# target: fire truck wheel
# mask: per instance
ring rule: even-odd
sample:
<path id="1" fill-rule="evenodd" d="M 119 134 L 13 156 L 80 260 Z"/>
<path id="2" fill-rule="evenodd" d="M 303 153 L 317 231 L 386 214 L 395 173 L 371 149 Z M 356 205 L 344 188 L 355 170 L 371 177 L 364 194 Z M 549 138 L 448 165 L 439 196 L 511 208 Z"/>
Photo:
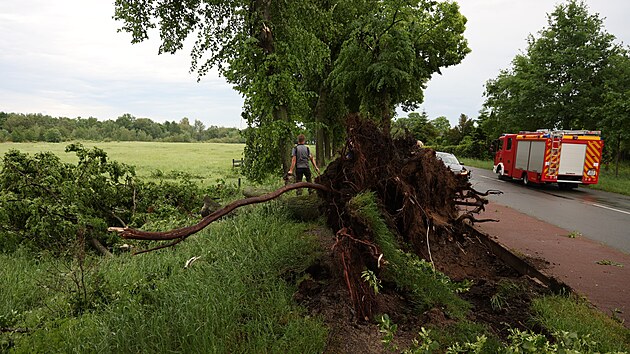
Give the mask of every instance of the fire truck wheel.
<path id="1" fill-rule="evenodd" d="M 530 185 L 527 175 L 527 174 L 526 172 L 523 176 L 523 183 L 525 186 L 529 186 Z"/>

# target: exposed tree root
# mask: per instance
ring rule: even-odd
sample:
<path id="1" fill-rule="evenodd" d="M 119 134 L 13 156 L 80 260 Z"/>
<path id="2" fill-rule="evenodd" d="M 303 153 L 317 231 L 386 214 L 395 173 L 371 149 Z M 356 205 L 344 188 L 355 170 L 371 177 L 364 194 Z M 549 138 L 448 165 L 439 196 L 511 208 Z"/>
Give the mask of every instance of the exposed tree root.
<path id="1" fill-rule="evenodd" d="M 186 227 L 163 232 L 149 232 L 126 227 L 125 228 L 115 227 L 108 228 L 109 231 L 118 232 L 122 237 L 127 239 L 148 240 L 157 240 L 161 241 L 172 240 L 176 241 L 150 249 L 137 252 L 133 254 L 138 254 L 173 246 L 190 236 L 200 231 L 213 222 L 228 214 L 238 208 L 247 205 L 265 202 L 274 199 L 287 192 L 295 189 L 306 188 L 310 188 L 326 192 L 330 192 L 330 189 L 318 183 L 300 182 L 294 184 L 286 185 L 272 192 L 265 195 L 247 198 L 235 201 L 203 218 L 199 223 Z"/>

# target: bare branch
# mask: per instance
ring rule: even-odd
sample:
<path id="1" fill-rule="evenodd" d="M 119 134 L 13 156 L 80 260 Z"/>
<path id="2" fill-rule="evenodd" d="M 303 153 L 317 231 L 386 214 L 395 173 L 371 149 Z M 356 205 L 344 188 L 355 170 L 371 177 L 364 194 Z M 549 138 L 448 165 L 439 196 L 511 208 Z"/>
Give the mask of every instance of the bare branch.
<path id="1" fill-rule="evenodd" d="M 327 192 L 332 191 L 327 187 L 321 184 L 306 182 L 301 182 L 284 186 L 270 193 L 260 196 L 247 198 L 235 201 L 203 218 L 200 222 L 194 225 L 168 231 L 160 232 L 149 232 L 126 227 L 122 228 L 118 227 L 112 227 L 108 228 L 109 231 L 118 232 L 120 236 L 127 239 L 148 240 L 173 240 L 178 239 L 177 241 L 169 244 L 157 247 L 153 249 L 136 252 L 138 254 L 167 247 L 174 245 L 180 242 L 184 239 L 200 231 L 206 227 L 211 223 L 226 215 L 235 209 L 247 205 L 261 203 L 274 199 L 291 190 L 303 188 L 309 188 L 321 190 Z"/>

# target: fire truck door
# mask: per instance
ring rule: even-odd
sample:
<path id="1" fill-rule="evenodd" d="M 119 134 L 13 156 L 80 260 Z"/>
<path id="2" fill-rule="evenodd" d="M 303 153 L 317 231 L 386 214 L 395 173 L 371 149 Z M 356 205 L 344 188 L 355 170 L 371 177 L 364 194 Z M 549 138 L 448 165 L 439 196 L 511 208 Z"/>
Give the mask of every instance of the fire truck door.
<path id="1" fill-rule="evenodd" d="M 528 167 L 528 171 L 534 171 L 532 172 L 542 173 L 546 145 L 544 141 L 533 141 L 531 144 L 529 160 Z"/>
<path id="2" fill-rule="evenodd" d="M 530 151 L 531 143 L 530 141 L 519 141 L 516 154 L 516 160 L 515 165 L 516 169 L 524 170 L 528 170 L 528 164 Z M 516 177 L 520 178 L 520 175 Z"/>
<path id="3" fill-rule="evenodd" d="M 559 170 L 558 174 L 563 175 L 582 175 L 586 150 L 586 144 L 579 144 L 563 143 L 562 146 L 560 159 L 559 166 Z"/>

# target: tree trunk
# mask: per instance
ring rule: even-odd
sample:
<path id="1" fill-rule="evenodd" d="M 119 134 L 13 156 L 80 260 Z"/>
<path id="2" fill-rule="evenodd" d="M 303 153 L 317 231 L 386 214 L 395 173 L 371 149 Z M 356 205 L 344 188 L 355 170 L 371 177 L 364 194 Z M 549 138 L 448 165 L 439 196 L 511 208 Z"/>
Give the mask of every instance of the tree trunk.
<path id="1" fill-rule="evenodd" d="M 113 256 L 111 252 L 106 248 L 95 238 L 90 238 L 90 244 L 102 255 L 107 257 L 111 257 Z"/>
<path id="2" fill-rule="evenodd" d="M 325 137 L 327 128 L 324 126 L 325 116 L 325 111 L 327 96 L 327 92 L 323 87 L 320 91 L 317 103 L 315 109 L 315 119 L 317 123 L 316 142 L 316 162 L 318 166 L 323 166 L 326 158 L 328 158 L 326 152 L 326 148 Z"/>
<path id="3" fill-rule="evenodd" d="M 331 160 L 333 155 L 332 151 L 333 151 L 331 135 L 332 137 L 332 130 L 328 128 L 328 129 L 325 130 L 324 139 L 325 155 L 326 159 Z"/>
<path id="4" fill-rule="evenodd" d="M 616 156 L 615 176 L 616 177 L 618 177 L 619 164 L 621 152 L 621 133 L 618 133 L 617 139 Z"/>
<path id="5" fill-rule="evenodd" d="M 275 51 L 275 40 L 270 26 L 271 22 L 271 0 L 256 0 L 254 4 L 254 12 L 260 16 L 260 20 L 259 45 L 266 56 L 271 56 Z M 281 135 L 278 144 L 279 153 L 284 173 L 289 171 L 291 163 L 291 154 L 292 138 L 289 131 Z M 272 114 L 274 121 L 280 121 L 290 123 L 288 113 L 288 109 L 286 105 L 279 105 L 273 108 Z M 266 75 L 272 76 L 278 73 L 278 70 L 273 60 Z M 273 93 L 269 92 L 274 98 L 271 102 L 280 102 L 283 92 L 277 92 Z"/>
<path id="6" fill-rule="evenodd" d="M 384 92 L 381 96 L 381 113 L 380 111 L 381 117 L 381 127 L 386 135 L 390 134 L 392 111 L 390 104 L 391 98 L 389 92 Z"/>
<path id="7" fill-rule="evenodd" d="M 281 160 L 283 169 L 283 173 L 287 173 L 291 166 L 291 158 L 292 142 L 292 138 L 289 131 L 284 133 L 286 134 L 282 134 L 278 143 L 279 153 Z M 280 106 L 276 109 L 274 109 L 274 120 L 286 122 L 290 125 L 287 108 L 286 106 Z"/>

